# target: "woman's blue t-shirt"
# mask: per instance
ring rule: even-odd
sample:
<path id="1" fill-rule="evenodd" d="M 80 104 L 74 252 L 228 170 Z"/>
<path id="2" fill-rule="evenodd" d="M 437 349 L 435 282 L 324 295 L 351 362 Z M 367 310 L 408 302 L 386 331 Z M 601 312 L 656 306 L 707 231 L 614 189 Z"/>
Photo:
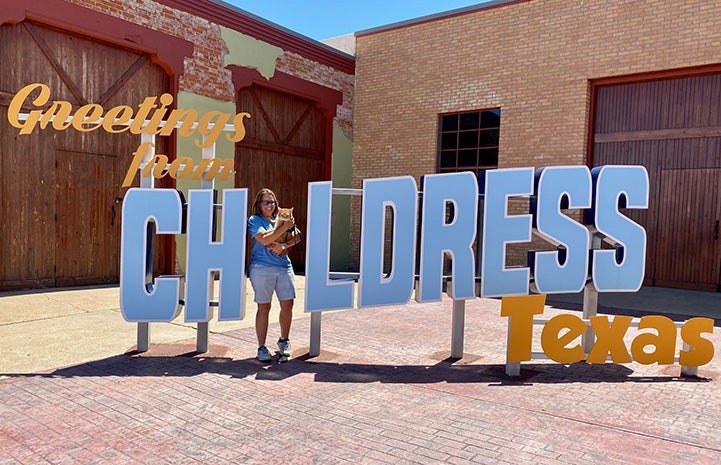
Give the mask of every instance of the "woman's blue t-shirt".
<path id="1" fill-rule="evenodd" d="M 290 268 L 292 265 L 290 259 L 287 254 L 280 256 L 273 253 L 265 246 L 258 242 L 254 237 L 259 233 L 273 231 L 275 226 L 270 220 L 258 215 L 252 215 L 248 220 L 248 231 L 252 239 L 251 264 L 257 264 L 265 266 L 282 267 L 286 267 Z"/>

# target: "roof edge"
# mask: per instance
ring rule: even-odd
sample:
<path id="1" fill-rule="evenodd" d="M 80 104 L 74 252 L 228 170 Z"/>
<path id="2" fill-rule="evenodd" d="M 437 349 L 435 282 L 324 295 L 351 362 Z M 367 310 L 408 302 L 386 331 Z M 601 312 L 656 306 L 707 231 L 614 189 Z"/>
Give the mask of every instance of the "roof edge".
<path id="1" fill-rule="evenodd" d="M 260 40 L 279 47 L 286 51 L 296 53 L 306 58 L 331 67 L 337 70 L 351 75 L 355 74 L 355 57 L 313 39 L 305 36 L 220 0 L 209 0 L 202 2 L 195 0 L 154 0 L 169 7 L 178 9 L 232 29 Z"/>
<path id="2" fill-rule="evenodd" d="M 463 7 L 456 9 L 424 16 L 367 29 L 355 32 L 355 37 L 370 35 L 381 32 L 385 32 L 406 27 L 442 19 L 446 19 L 452 17 L 489 9 L 501 7 L 519 3 L 525 3 L 533 0 L 490 0 L 479 4 Z"/>

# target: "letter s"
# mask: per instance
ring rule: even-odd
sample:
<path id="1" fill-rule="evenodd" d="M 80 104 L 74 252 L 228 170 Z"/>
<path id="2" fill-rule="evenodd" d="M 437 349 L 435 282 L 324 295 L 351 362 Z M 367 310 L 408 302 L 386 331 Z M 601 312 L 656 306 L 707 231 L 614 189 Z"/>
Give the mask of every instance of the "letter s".
<path id="1" fill-rule="evenodd" d="M 587 228 L 563 213 L 561 209 L 585 209 L 591 207 L 592 181 L 589 169 L 585 166 L 560 166 L 539 169 L 536 173 L 536 186 L 537 200 L 531 203 L 531 211 L 534 215 L 535 233 L 555 246 L 556 250 L 532 252 L 534 276 L 533 291 L 540 293 L 581 292 L 586 283 L 588 264 L 589 234 Z"/>
<path id="2" fill-rule="evenodd" d="M 707 364 L 713 359 L 714 353 L 714 346 L 712 342 L 706 339 L 701 337 L 700 333 L 708 333 L 712 334 L 714 330 L 714 319 L 706 318 L 696 317 L 698 318 L 692 318 L 685 322 L 681 329 L 681 336 L 684 343 L 689 346 L 689 350 L 681 350 L 679 354 L 679 365 L 684 366 L 695 367 Z"/>
<path id="3" fill-rule="evenodd" d="M 251 114 L 246 112 L 242 112 L 235 115 L 232 123 L 234 127 L 235 131 L 232 137 L 228 132 L 225 136 L 228 140 L 232 142 L 238 142 L 244 139 L 246 133 L 246 129 L 244 125 L 244 118 L 250 118 Z"/>
<path id="4" fill-rule="evenodd" d="M 613 250 L 593 250 L 591 270 L 595 289 L 604 292 L 635 292 L 641 287 L 645 271 L 645 265 L 647 238 L 645 229 L 619 212 L 619 208 L 648 208 L 649 194 L 649 176 L 644 166 L 602 166 L 593 168 L 591 172 L 594 182 L 593 207 L 588 211 L 593 229 L 606 242 L 613 246 Z"/>

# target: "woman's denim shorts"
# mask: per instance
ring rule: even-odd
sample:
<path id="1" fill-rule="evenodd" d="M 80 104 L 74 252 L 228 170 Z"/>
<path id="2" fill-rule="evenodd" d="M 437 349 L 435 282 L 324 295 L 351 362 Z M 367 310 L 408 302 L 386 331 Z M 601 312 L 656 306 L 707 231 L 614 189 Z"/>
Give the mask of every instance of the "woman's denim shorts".
<path id="1" fill-rule="evenodd" d="M 260 304 L 271 303 L 274 290 L 279 300 L 290 300 L 295 299 L 296 295 L 295 286 L 295 276 L 292 268 L 284 267 L 275 267 L 256 264 L 251 264 L 249 270 L 249 276 L 255 295 L 254 302 Z"/>

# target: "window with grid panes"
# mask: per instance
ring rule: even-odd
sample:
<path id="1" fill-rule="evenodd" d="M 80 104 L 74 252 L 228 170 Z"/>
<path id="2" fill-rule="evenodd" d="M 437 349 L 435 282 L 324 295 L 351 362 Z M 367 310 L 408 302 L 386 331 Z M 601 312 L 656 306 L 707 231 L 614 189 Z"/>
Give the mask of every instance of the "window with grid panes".
<path id="1" fill-rule="evenodd" d="M 491 109 L 439 115 L 438 154 L 438 173 L 470 171 L 476 175 L 480 182 L 480 188 L 484 183 L 484 174 L 487 169 L 498 168 L 498 145 L 501 109 Z"/>

